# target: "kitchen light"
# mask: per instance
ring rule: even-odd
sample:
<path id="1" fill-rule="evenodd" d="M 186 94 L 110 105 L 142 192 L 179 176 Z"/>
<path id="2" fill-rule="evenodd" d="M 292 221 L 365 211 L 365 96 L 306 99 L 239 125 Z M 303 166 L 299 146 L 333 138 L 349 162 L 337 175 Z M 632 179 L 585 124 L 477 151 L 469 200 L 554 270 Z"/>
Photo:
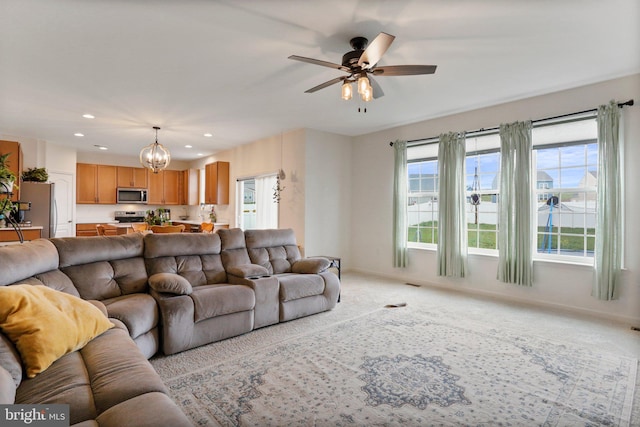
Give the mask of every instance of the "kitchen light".
<path id="1" fill-rule="evenodd" d="M 74 136 L 79 137 L 84 137 L 84 134 L 80 133 L 74 133 Z"/>
<path id="2" fill-rule="evenodd" d="M 83 114 L 82 118 L 83 117 L 89 119 L 94 119 L 95 117 L 94 115 L 90 114 L 86 113 L 88 114 Z"/>
<path id="3" fill-rule="evenodd" d="M 214 136 L 210 133 L 205 133 L 204 136 L 207 137 L 211 137 Z"/>
<path id="4" fill-rule="evenodd" d="M 169 165 L 171 158 L 169 151 L 162 145 L 158 143 L 157 133 L 160 127 L 154 126 L 156 135 L 155 142 L 143 148 L 140 153 L 140 163 L 145 167 L 150 169 L 154 173 L 158 173 L 159 171 L 164 169 Z"/>
<path id="5" fill-rule="evenodd" d="M 188 148 L 193 148 L 193 146 L 192 145 L 188 145 L 188 144 L 183 147 Z"/>

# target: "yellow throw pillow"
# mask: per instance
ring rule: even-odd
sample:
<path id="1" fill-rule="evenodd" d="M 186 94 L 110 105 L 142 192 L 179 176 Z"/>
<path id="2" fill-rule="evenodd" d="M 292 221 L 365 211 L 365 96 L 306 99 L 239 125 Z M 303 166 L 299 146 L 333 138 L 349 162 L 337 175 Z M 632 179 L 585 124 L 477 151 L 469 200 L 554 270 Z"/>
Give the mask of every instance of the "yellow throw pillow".
<path id="1" fill-rule="evenodd" d="M 83 347 L 91 340 L 114 326 L 99 309 L 90 303 L 72 295 L 57 291 L 46 286 L 21 284 L 10 286 L 0 286 L 0 328 L 17 347 L 26 369 L 27 377 L 32 378 L 46 369 L 59 358 Z"/>

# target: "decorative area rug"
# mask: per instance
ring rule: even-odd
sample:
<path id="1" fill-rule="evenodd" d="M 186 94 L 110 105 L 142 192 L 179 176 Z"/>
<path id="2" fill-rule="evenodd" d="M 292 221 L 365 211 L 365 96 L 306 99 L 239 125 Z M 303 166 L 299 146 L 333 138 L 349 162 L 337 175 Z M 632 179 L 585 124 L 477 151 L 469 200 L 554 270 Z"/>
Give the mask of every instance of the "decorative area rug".
<path id="1" fill-rule="evenodd" d="M 167 384 L 173 398 L 197 426 L 325 426 L 466 425 L 629 426 L 638 364 L 637 359 L 609 354 L 603 349 L 554 342 L 553 338 L 521 335 L 518 331 L 451 318 L 445 311 L 419 312 L 410 305 L 406 307 L 381 309 L 297 334 L 278 335 L 279 326 L 261 329 L 240 338 L 232 356 L 216 357 L 216 345 L 234 346 L 232 339 L 152 362 Z M 261 332 L 270 339 L 252 348 L 246 338 L 255 334 L 259 341 Z"/>

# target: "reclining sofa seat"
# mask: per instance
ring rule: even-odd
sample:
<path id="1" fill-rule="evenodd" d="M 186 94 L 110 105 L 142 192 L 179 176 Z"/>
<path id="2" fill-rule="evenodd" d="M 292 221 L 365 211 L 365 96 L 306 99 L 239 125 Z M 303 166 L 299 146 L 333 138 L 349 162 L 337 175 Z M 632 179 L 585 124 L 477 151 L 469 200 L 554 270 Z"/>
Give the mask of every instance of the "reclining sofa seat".
<path id="1" fill-rule="evenodd" d="M 221 259 L 221 238 L 216 234 L 173 233 L 174 234 L 149 234 L 144 237 L 144 256 L 152 294 L 160 307 L 162 327 L 162 350 L 167 355 L 249 332 L 254 328 L 254 310 L 256 303 L 254 292 L 247 286 L 229 283 Z"/>
<path id="2" fill-rule="evenodd" d="M 130 425 L 139 427 L 176 426 L 188 426 L 192 424 L 168 396 L 164 384 L 130 336 L 126 326 L 116 319 L 111 319 L 115 326 L 94 339 L 81 349 L 67 354 L 54 362 L 48 369 L 32 378 L 25 378 L 21 359 L 15 345 L 0 331 L 0 404 L 68 404 L 70 409 L 70 425 L 78 427 L 120 427 Z M 77 296 L 81 296 L 71 279 L 58 269 L 60 258 L 55 245 L 48 240 L 41 239 L 23 244 L 0 248 L 0 287 L 21 284 L 42 285 Z M 89 301 L 95 304 L 106 314 L 106 307 L 98 301 Z"/>
<path id="3" fill-rule="evenodd" d="M 99 300 L 106 306 L 109 317 L 122 321 L 128 329 L 130 335 L 148 359 L 159 350 L 159 314 L 157 305 L 154 299 L 148 292 L 147 275 L 143 255 L 143 237 L 139 232 L 120 236 L 73 238 L 55 238 L 51 239 L 59 254 L 59 269 L 69 278 L 80 297 L 86 300 Z"/>
<path id="4" fill-rule="evenodd" d="M 265 268 L 269 275 L 274 275 L 279 283 L 279 313 L 280 321 L 287 321 L 329 310 L 336 306 L 340 290 L 340 284 L 336 275 L 328 271 L 330 263 L 326 258 L 312 258 L 302 259 L 296 240 L 294 229 L 265 229 L 261 230 L 248 230 L 244 231 L 246 246 L 250 261 Z"/>

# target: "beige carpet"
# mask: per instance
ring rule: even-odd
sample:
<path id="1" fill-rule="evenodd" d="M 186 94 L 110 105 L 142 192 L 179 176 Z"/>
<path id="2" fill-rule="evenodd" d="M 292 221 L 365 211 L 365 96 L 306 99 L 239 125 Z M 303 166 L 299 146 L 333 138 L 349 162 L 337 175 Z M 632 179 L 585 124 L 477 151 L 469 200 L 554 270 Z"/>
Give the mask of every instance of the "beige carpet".
<path id="1" fill-rule="evenodd" d="M 167 357 L 157 357 L 151 361 L 166 383 L 174 399 L 197 425 L 499 425 L 638 425 L 638 406 L 632 407 L 637 381 L 639 336 L 620 325 L 588 321 L 574 316 L 503 304 L 425 288 L 419 288 L 363 276 L 348 275 L 343 278 L 343 300 L 333 311 L 258 330 L 246 335 Z M 407 307 L 384 308 L 385 304 L 407 302 Z"/>

